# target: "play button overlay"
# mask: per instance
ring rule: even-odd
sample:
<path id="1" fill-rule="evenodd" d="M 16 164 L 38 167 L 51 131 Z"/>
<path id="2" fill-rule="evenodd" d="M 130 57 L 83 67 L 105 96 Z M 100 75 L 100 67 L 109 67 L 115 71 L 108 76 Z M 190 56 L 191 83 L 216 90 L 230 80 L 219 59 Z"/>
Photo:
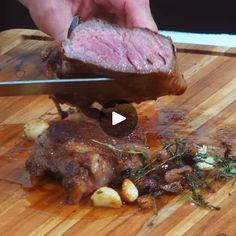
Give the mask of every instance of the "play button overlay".
<path id="1" fill-rule="evenodd" d="M 137 124 L 138 119 L 136 109 L 129 103 L 124 102 L 126 101 L 113 101 L 109 103 L 104 105 L 102 111 L 101 109 L 100 125 L 104 132 L 113 137 L 120 138 L 127 136 L 132 133 L 135 128 Z"/>
<path id="2" fill-rule="evenodd" d="M 118 124 L 126 120 L 126 117 L 123 116 L 116 112 L 112 112 L 112 124 L 113 126 Z"/>

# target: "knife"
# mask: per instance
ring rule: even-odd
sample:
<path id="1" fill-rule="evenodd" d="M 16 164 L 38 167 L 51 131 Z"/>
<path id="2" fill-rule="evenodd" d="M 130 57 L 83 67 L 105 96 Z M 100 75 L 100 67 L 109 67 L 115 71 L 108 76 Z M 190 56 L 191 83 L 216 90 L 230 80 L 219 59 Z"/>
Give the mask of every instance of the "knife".
<path id="1" fill-rule="evenodd" d="M 63 79 L 43 80 L 39 80 L 17 81 L 6 81 L 0 82 L 0 97 L 11 96 L 34 95 L 66 94 L 79 93 L 83 93 L 85 89 L 96 89 L 102 86 L 106 86 L 104 85 L 114 80 L 110 78 L 74 78 L 72 79 Z"/>
<path id="2" fill-rule="evenodd" d="M 81 78 L 63 79 L 41 80 L 7 81 L 0 82 L 0 97 L 33 95 L 56 95 L 64 97 L 67 100 L 73 97 L 73 99 L 86 103 L 90 103 L 96 101 L 104 104 L 113 100 L 123 100 L 127 102 L 141 102 L 147 100 L 152 100 L 167 94 L 168 91 L 159 87 L 156 78 L 151 77 L 145 79 L 141 79 L 138 77 L 130 79 L 129 77 L 123 77 L 122 79 L 101 77 L 101 78 L 93 77 L 95 78 Z"/>

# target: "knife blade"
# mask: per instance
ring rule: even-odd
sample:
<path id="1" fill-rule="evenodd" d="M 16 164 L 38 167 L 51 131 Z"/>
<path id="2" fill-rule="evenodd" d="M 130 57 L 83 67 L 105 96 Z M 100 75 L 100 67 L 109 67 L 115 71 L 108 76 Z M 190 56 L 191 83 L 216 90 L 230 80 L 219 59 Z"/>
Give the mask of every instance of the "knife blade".
<path id="1" fill-rule="evenodd" d="M 83 93 L 85 89 L 95 90 L 99 87 L 104 86 L 111 83 L 114 79 L 108 78 L 75 78 L 71 79 L 63 79 L 43 80 L 39 80 L 17 81 L 4 81 L 0 82 L 0 97 L 11 96 L 34 95 L 39 95 L 62 94 Z"/>

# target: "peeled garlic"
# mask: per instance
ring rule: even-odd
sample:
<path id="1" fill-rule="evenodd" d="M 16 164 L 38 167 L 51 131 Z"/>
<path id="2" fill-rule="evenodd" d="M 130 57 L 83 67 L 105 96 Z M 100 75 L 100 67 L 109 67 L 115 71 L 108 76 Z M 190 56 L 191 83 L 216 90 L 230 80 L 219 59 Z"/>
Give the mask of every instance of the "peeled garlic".
<path id="1" fill-rule="evenodd" d="M 214 169 L 215 159 L 212 157 L 210 156 L 205 159 L 201 159 L 205 161 L 204 162 L 202 161 L 201 161 L 197 163 L 197 167 L 201 170 L 210 170 Z"/>
<path id="2" fill-rule="evenodd" d="M 92 202 L 95 207 L 104 207 L 119 208 L 122 206 L 122 202 L 120 197 L 118 193 L 113 189 L 108 187 L 102 187 L 95 191 L 91 197 Z"/>
<path id="3" fill-rule="evenodd" d="M 198 153 L 201 154 L 207 154 L 207 146 L 205 145 L 201 145 L 203 146 L 198 146 Z"/>
<path id="4" fill-rule="evenodd" d="M 30 121 L 25 124 L 24 127 L 24 136 L 29 140 L 34 140 L 45 130 L 49 127 L 49 124 L 45 121 L 41 119 L 37 119 Z"/>
<path id="5" fill-rule="evenodd" d="M 125 179 L 122 184 L 121 191 L 121 195 L 122 199 L 126 202 L 132 202 L 136 201 L 137 197 L 138 199 L 139 193 L 137 187 L 135 186 L 131 180 L 127 179 Z"/>

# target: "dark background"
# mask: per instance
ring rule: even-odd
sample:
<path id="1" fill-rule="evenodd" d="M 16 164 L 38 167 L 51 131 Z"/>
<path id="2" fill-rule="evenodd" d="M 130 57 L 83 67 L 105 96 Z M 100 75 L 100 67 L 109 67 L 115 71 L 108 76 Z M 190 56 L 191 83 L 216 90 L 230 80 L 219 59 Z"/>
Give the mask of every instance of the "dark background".
<path id="1" fill-rule="evenodd" d="M 236 33 L 236 8 L 233 0 L 214 1 L 212 0 L 163 0 L 151 0 L 151 6 L 154 17 L 160 30 L 169 30 L 182 31 L 195 32 Z M 11 28 L 36 28 L 33 23 L 26 9 L 16 0 L 0 0 L 0 31 L 2 31 Z"/>

